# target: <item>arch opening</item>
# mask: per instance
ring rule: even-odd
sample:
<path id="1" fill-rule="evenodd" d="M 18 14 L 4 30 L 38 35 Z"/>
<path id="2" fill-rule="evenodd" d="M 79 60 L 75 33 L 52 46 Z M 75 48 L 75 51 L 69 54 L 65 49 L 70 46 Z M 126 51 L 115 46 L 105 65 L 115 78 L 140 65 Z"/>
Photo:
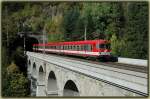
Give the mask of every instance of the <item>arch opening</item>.
<path id="1" fill-rule="evenodd" d="M 28 69 L 30 70 L 31 65 L 31 61 L 29 59 L 28 64 Z"/>
<path id="2" fill-rule="evenodd" d="M 79 96 L 79 91 L 76 85 L 72 80 L 68 80 L 65 85 L 64 88 L 63 92 L 63 96 Z"/>
<path id="3" fill-rule="evenodd" d="M 44 82 L 44 78 L 45 74 L 44 76 L 44 71 L 42 66 L 40 66 L 39 71 L 39 76 L 38 80 L 39 78 L 39 83 L 43 83 Z"/>
<path id="4" fill-rule="evenodd" d="M 53 71 L 52 70 L 49 74 L 48 79 L 48 86 L 47 84 L 48 95 L 53 96 L 53 95 L 56 96 L 58 95 L 58 92 L 57 81 L 56 77 Z"/>
<path id="5" fill-rule="evenodd" d="M 35 77 L 36 73 L 36 64 L 34 62 L 33 67 L 33 74 Z"/>

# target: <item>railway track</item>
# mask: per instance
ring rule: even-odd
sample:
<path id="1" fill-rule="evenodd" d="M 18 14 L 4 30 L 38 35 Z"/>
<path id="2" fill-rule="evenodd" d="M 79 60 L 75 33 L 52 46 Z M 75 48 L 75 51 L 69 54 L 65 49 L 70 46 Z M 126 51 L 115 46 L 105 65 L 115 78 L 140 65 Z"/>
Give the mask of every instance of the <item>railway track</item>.
<path id="1" fill-rule="evenodd" d="M 101 62 L 97 60 L 88 60 L 84 58 L 80 57 L 66 55 L 52 54 L 52 53 L 48 55 L 58 56 L 63 58 L 70 59 L 74 60 L 81 61 L 85 62 L 90 63 L 101 65 L 109 67 L 112 67 L 122 69 L 133 71 L 144 73 L 148 73 L 148 68 L 144 66 L 140 66 L 128 64 L 124 64 L 115 62 Z"/>

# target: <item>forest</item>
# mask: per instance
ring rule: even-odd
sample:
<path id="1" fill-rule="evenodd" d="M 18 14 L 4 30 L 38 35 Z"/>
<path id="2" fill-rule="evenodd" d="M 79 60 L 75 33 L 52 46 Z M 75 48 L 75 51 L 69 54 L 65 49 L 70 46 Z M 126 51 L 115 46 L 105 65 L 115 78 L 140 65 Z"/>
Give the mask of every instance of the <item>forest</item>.
<path id="1" fill-rule="evenodd" d="M 111 46 L 112 54 L 119 57 L 124 57 L 142 59 L 148 59 L 148 24 L 149 20 L 148 11 L 148 2 L 106 2 L 47 2 L 29 2 L 2 2 L 2 24 L 2 53 L 4 54 L 2 58 L 2 66 L 5 71 L 13 71 L 13 75 L 15 71 L 17 81 L 21 82 L 23 78 L 26 82 L 20 84 L 26 86 L 28 83 L 27 79 L 24 76 L 20 71 L 24 72 L 22 69 L 18 70 L 17 66 L 22 66 L 18 62 L 18 56 L 23 58 L 24 60 L 25 56 L 21 56 L 22 48 L 17 48 L 13 53 L 8 55 L 10 48 L 6 45 L 11 45 L 11 44 L 17 36 L 17 33 L 23 31 L 27 33 L 30 32 L 38 33 L 42 34 L 45 30 L 49 42 L 68 41 L 75 41 L 84 40 L 84 33 L 87 33 L 86 40 L 106 39 L 111 41 Z M 16 82 L 9 81 L 8 83 L 4 83 L 3 92 L 2 96 L 12 96 L 10 90 L 6 90 L 6 86 L 9 85 L 13 90 L 17 90 L 22 88 L 24 92 L 19 93 L 19 95 L 27 97 L 28 93 L 24 94 L 27 90 L 19 86 L 14 88 Z M 21 76 L 22 78 L 18 79 L 17 76 Z M 8 79 L 7 76 L 3 81 Z M 8 76 L 12 77 L 8 72 Z M 18 95 L 18 93 L 14 93 L 16 94 L 13 96 Z"/>

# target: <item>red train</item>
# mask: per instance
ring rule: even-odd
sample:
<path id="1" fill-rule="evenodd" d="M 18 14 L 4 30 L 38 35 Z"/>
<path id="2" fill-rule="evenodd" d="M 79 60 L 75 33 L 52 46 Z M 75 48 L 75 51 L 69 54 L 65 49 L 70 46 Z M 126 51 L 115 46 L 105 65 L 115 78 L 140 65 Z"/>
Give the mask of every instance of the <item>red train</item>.
<path id="1" fill-rule="evenodd" d="M 87 40 L 85 41 L 80 41 L 64 42 L 58 42 L 43 44 L 33 44 L 33 50 L 36 51 L 40 52 L 45 51 L 47 53 L 54 53 L 63 54 L 79 56 L 86 57 L 94 57 L 101 60 L 108 60 L 117 61 L 117 58 L 112 56 L 111 53 L 110 46 L 110 42 L 106 40 Z"/>

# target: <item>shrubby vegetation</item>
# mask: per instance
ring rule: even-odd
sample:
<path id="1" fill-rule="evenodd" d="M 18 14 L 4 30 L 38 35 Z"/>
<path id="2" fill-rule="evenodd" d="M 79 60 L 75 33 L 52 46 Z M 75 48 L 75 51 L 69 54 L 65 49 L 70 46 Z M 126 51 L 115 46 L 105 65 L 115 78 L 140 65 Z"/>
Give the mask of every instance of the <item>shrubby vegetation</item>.
<path id="1" fill-rule="evenodd" d="M 26 64 L 25 62 L 23 63 L 26 59 L 27 58 L 21 58 L 24 56 L 21 56 L 23 51 L 20 47 L 18 48 L 17 49 L 12 56 L 12 57 L 9 58 L 5 56 L 8 56 L 8 53 L 6 53 L 6 50 L 4 46 L 2 50 L 3 55 L 4 55 L 2 59 L 3 59 L 2 64 L 2 96 L 9 97 L 7 96 L 12 97 L 23 97 L 28 96 L 30 95 L 30 91 L 29 80 L 27 78 L 27 74 L 26 74 L 27 72 L 25 68 Z M 8 62 L 9 59 L 11 63 Z M 7 61 L 8 63 L 5 62 Z"/>
<path id="2" fill-rule="evenodd" d="M 42 34 L 45 30 L 49 41 L 53 42 L 62 41 L 71 41 L 84 40 L 84 33 L 86 29 L 87 35 L 87 40 L 102 39 L 106 39 L 111 41 L 111 45 L 112 53 L 117 56 L 124 57 L 144 59 L 148 59 L 148 2 L 101 2 L 97 3 L 81 2 L 2 2 L 2 43 L 5 49 L 7 42 L 10 46 L 16 37 L 16 34 L 21 31 L 27 32 L 30 31 L 37 33 L 41 33 Z M 23 64 L 27 61 L 23 60 L 26 58 L 21 52 L 21 48 L 16 48 L 16 52 L 9 53 L 10 49 L 8 45 L 6 52 L 4 48 L 3 51 L 8 54 L 3 56 L 3 67 L 9 66 L 13 61 L 14 63 L 12 65 L 16 64 L 21 72 L 25 72 L 25 67 Z M 7 30 L 9 34 L 9 41 L 7 41 Z M 19 73 L 15 76 L 19 77 L 24 75 Z M 19 82 L 21 78 L 14 78 Z M 15 87 L 15 84 L 10 82 L 6 83 L 13 84 Z M 23 76 L 22 79 L 26 80 Z M 8 55 L 10 57 L 4 57 Z M 26 83 L 21 83 L 24 84 Z M 12 88 L 14 87 L 9 87 Z"/>
<path id="3" fill-rule="evenodd" d="M 87 40 L 99 39 L 103 39 L 112 40 L 112 50 L 115 55 L 125 57 L 138 58 L 147 59 L 148 39 L 148 2 L 102 2 L 98 3 L 78 2 L 18 2 L 20 3 L 14 2 L 4 2 L 3 5 L 2 15 L 3 19 L 2 21 L 3 27 L 2 31 L 3 33 L 3 38 L 6 39 L 6 24 L 8 24 L 9 39 L 16 37 L 13 35 L 19 31 L 31 31 L 37 33 L 41 33 L 45 30 L 49 41 L 53 42 L 60 41 L 71 41 L 84 40 L 84 33 L 86 29 L 87 35 Z M 5 14 L 6 6 L 9 14 L 6 18 L 6 12 Z"/>

